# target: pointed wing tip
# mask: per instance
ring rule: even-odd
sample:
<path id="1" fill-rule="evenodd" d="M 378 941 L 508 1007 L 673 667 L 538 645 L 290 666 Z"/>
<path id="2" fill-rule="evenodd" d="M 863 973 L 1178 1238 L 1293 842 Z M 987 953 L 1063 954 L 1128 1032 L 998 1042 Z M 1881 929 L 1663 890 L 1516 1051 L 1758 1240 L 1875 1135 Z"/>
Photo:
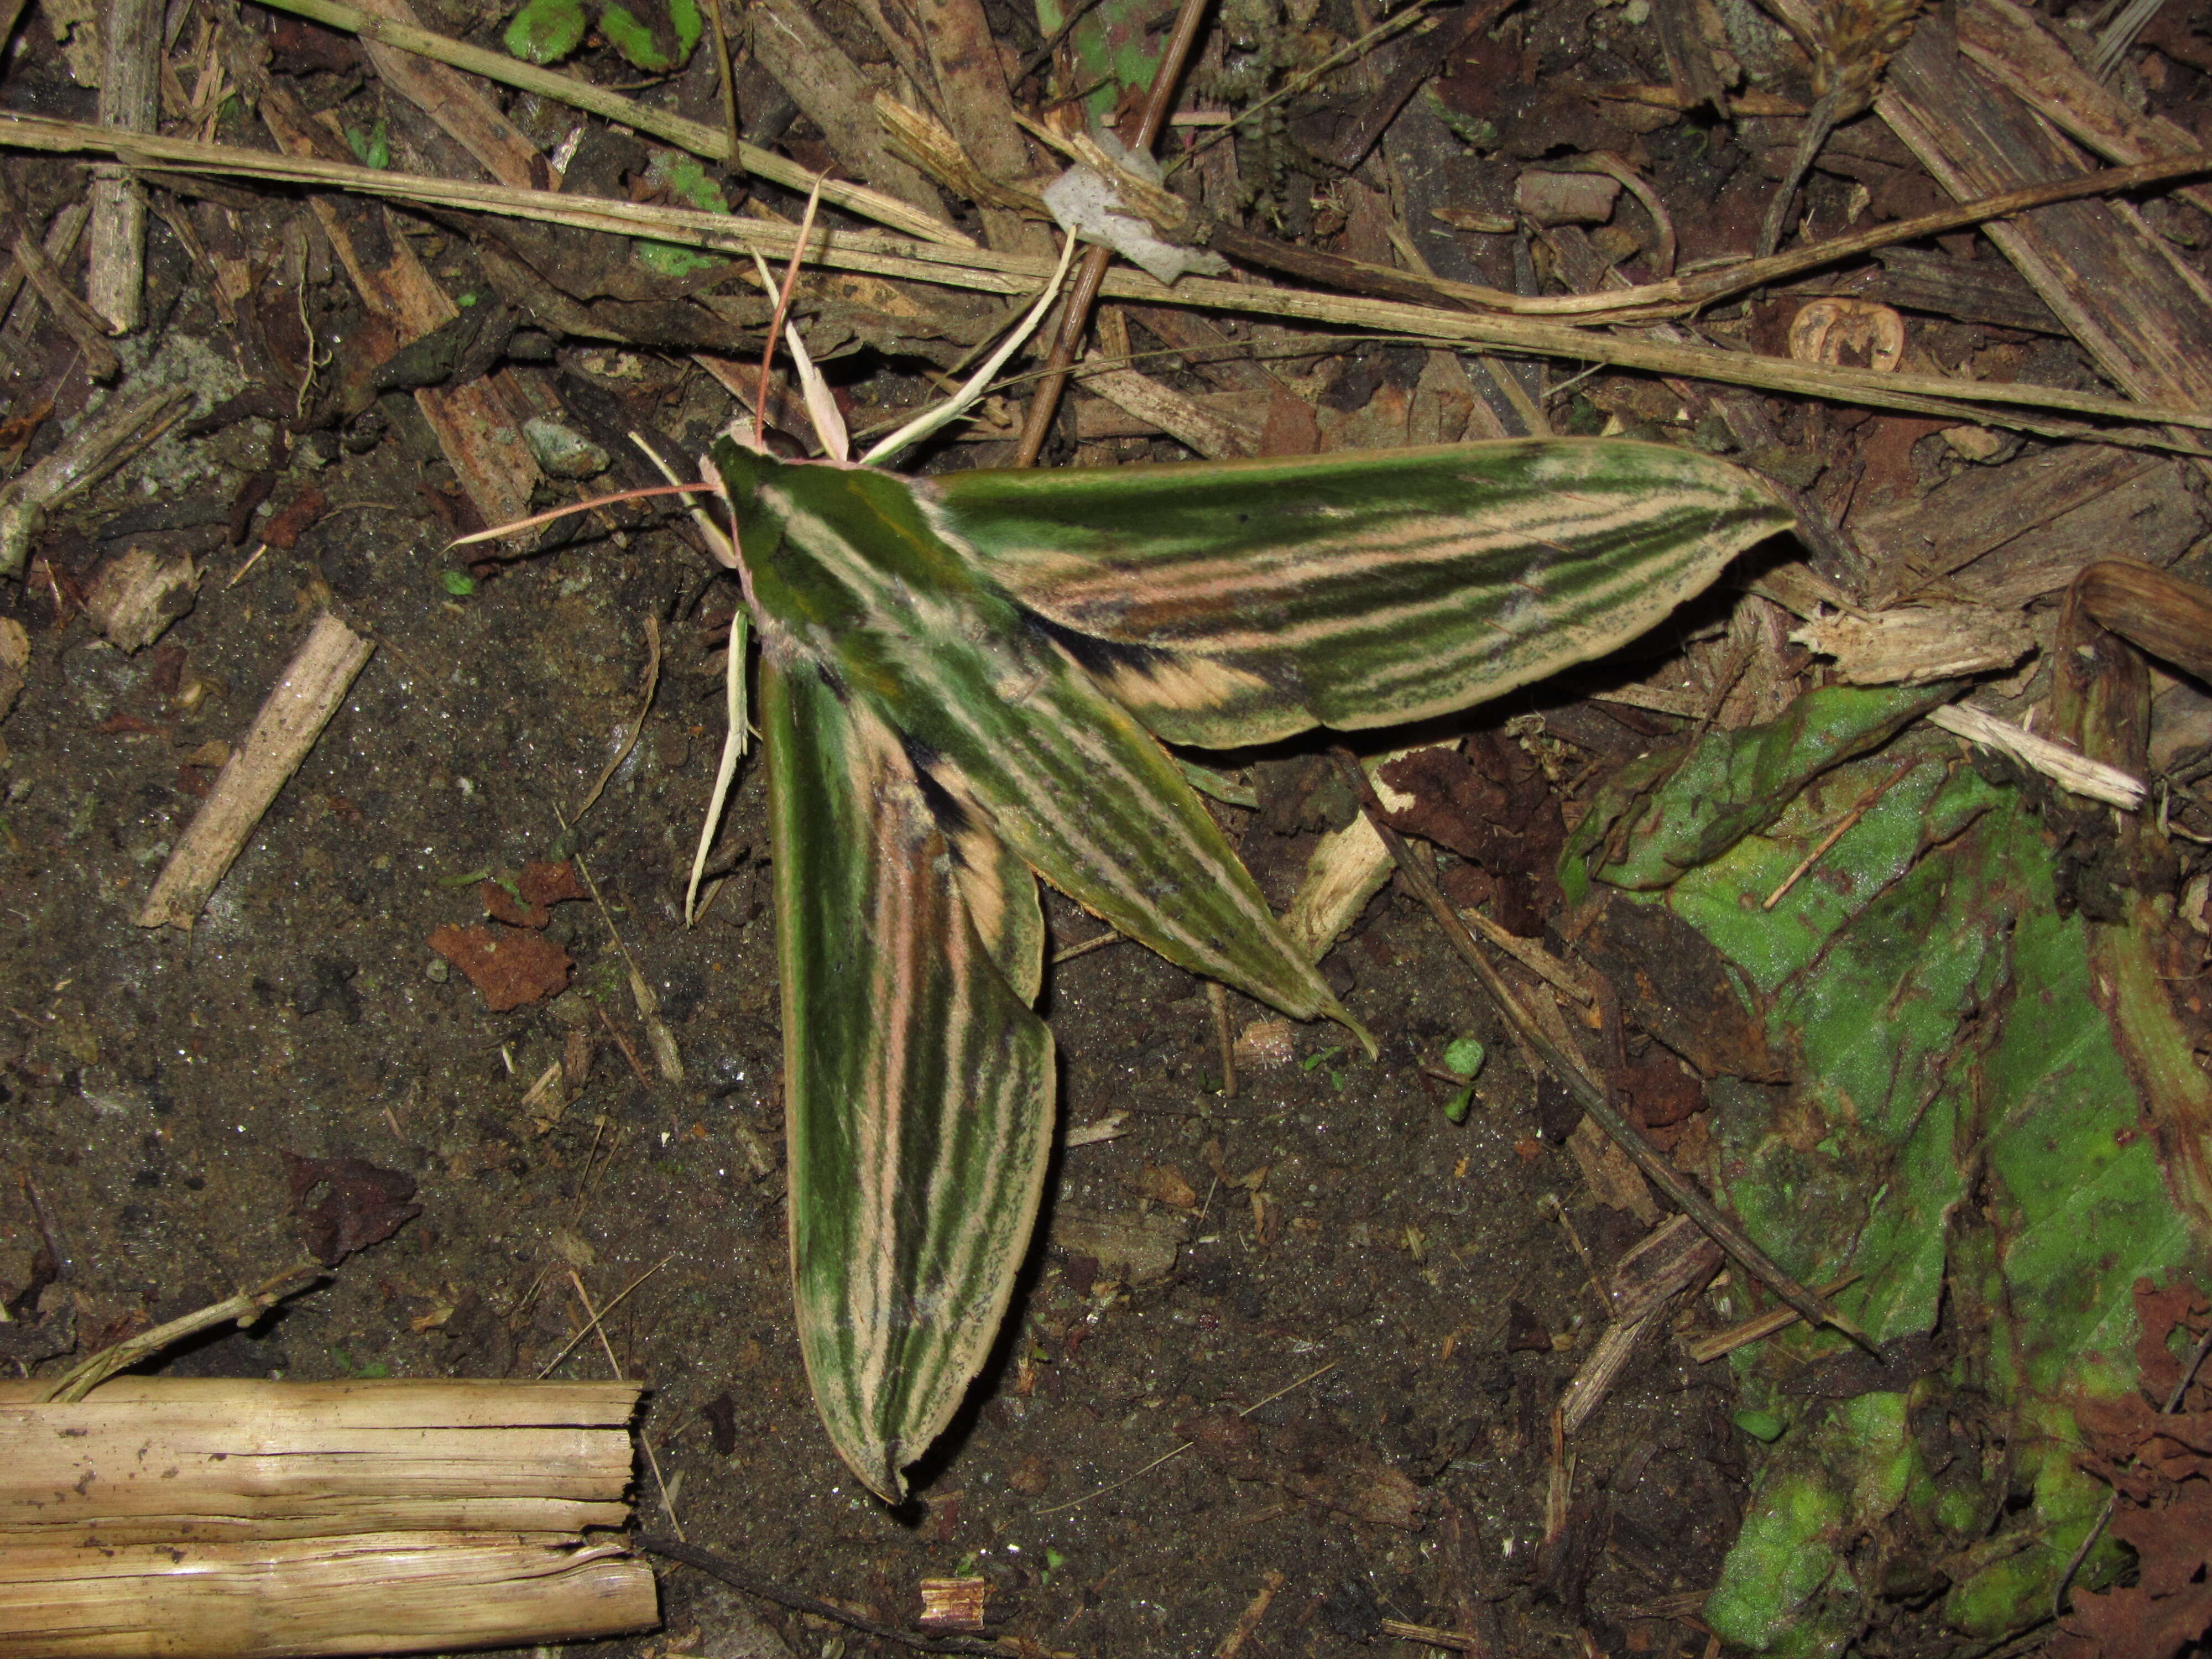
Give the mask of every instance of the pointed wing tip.
<path id="1" fill-rule="evenodd" d="M 836 1448 L 840 1456 L 852 1474 L 878 1498 L 895 1508 L 904 1503 L 908 1494 L 898 1460 L 887 1445 L 856 1449 L 840 1444 Z"/>

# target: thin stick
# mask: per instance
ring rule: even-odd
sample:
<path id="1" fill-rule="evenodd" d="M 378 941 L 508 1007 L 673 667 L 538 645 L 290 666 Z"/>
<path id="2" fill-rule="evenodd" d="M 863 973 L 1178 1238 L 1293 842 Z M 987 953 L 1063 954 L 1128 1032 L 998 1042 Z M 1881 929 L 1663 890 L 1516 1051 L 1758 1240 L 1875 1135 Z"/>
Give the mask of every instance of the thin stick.
<path id="1" fill-rule="evenodd" d="M 615 1380 L 625 1382 L 623 1368 L 616 1357 L 604 1328 L 603 1315 L 646 1277 L 655 1272 L 670 1258 L 663 1258 L 663 1261 L 638 1277 L 605 1310 L 595 1309 L 579 1273 L 572 1267 L 568 1273 L 571 1285 L 587 1316 L 586 1328 L 596 1332 Z M 644 1452 L 669 1523 L 680 1541 L 684 1533 L 649 1438 L 641 1433 L 637 1441 Z"/>
<path id="2" fill-rule="evenodd" d="M 588 1317 L 586 1324 L 571 1336 L 541 1369 L 538 1378 L 543 1381 L 579 1342 L 599 1328 L 601 1321 L 624 1300 L 639 1285 L 666 1266 L 672 1256 L 666 1256 L 637 1275 L 602 1308 L 593 1311 L 588 1297 L 584 1298 Z M 610 1364 L 615 1366 L 617 1380 L 622 1380 L 620 1369 L 609 1348 L 607 1352 Z"/>
<path id="3" fill-rule="evenodd" d="M 1813 1324 L 1831 1326 L 1872 1352 L 1876 1346 L 1863 1333 L 1786 1273 L 1663 1157 L 1627 1121 L 1579 1063 L 1550 1041 L 1480 948 L 1431 875 L 1387 819 L 1364 773 L 1348 751 L 1336 750 L 1335 761 L 1408 884 L 1425 902 L 1522 1042 L 1541 1059 L 1577 1103 L 1672 1200 L 1749 1273 L 1763 1281 Z"/>
<path id="4" fill-rule="evenodd" d="M 1018 468 L 1034 465 L 1047 438 L 1066 382 L 1068 368 L 1075 362 L 1113 252 L 1109 247 L 1091 248 L 1068 300 L 1059 333 L 1048 360 L 1048 371 L 1033 393 L 1014 463 Z M 1181 75 L 1203 22 L 1208 0 L 1182 0 L 1173 33 L 1159 61 L 1132 148 L 1148 155 L 1170 113 Z"/>
<path id="5" fill-rule="evenodd" d="M 706 0 L 715 41 L 718 69 L 729 157 L 733 165 L 743 166 L 739 159 L 744 150 L 729 41 L 724 11 L 724 0 Z"/>
<path id="6" fill-rule="evenodd" d="M 1125 940 L 1126 936 L 1116 931 L 1109 931 L 1068 947 L 1054 954 L 1050 959 L 1053 965 L 1056 966 L 1105 947 Z"/>
<path id="7" fill-rule="evenodd" d="M 766 451 L 766 428 L 775 349 L 782 333 L 805 253 L 817 215 L 823 179 L 818 177 L 814 182 L 793 242 L 781 284 L 775 288 L 775 302 L 764 341 L 755 404 L 755 444 L 757 448 Z M 764 269 L 762 273 L 764 286 L 768 285 L 768 275 Z"/>
<path id="8" fill-rule="evenodd" d="M 732 160 L 746 172 L 795 191 L 805 191 L 817 175 L 811 170 L 774 152 L 740 142 L 732 149 L 726 131 L 620 95 L 572 76 L 416 27 L 392 22 L 334 0 L 264 0 L 271 8 L 305 16 L 331 27 L 420 55 L 600 116 L 710 159 Z M 833 181 L 824 185 L 825 198 L 850 211 L 942 245 L 974 246 L 973 240 L 939 219 L 885 194 L 855 185 Z"/>
<path id="9" fill-rule="evenodd" d="M 1237 1097 L 1237 1085 L 1234 1047 L 1226 988 L 1217 981 L 1208 981 L 1206 988 L 1223 1072 L 1222 1099 L 1232 1100 Z"/>
<path id="10" fill-rule="evenodd" d="M 631 500 L 678 495 L 714 495 L 715 487 L 703 483 L 640 487 L 550 509 L 461 537 L 448 544 L 448 550 L 502 538 L 580 513 Z"/>
<path id="11" fill-rule="evenodd" d="M 805 1615 L 845 1626 L 879 1640 L 891 1642 L 924 1652 L 985 1656 L 989 1659 L 1003 1659 L 1013 1650 L 994 1641 L 957 1636 L 927 1637 L 879 1623 L 833 1603 L 818 1601 L 758 1577 L 724 1554 L 678 1540 L 646 1535 L 636 1540 L 637 1547 L 647 1553 L 687 1565 L 741 1591 Z"/>
<path id="12" fill-rule="evenodd" d="M 2095 419 L 2212 429 L 2212 411 L 2155 405 L 2031 383 L 1962 382 L 1936 376 L 1846 368 L 1619 336 L 1526 316 L 1185 276 L 1171 289 L 1138 271 L 1113 270 L 1103 279 L 1102 297 L 1151 305 L 1181 305 L 1368 331 L 1413 342 L 1570 359 L 1968 422 L 2006 425 L 2045 434 L 2197 454 L 2165 436 L 2136 429 L 2102 432 L 1990 406 L 2053 410 Z M 0 143 L 53 153 L 125 154 L 143 164 L 179 166 L 216 174 L 290 182 L 680 243 L 726 253 L 787 253 L 794 242 L 793 227 L 690 210 L 473 184 L 151 136 L 125 143 L 94 126 L 0 114 Z M 831 232 L 821 236 L 811 253 L 824 266 L 1005 295 L 1026 291 L 1048 268 L 1029 256 L 892 240 L 877 233 Z M 1948 222 L 1971 224 L 2000 212 L 2212 172 L 2212 160 L 2203 156 L 2093 174 L 2045 188 L 2033 203 L 2026 191 L 1966 205 Z M 1724 287 L 1653 309 L 1589 318 L 1605 324 L 1676 313 L 1763 279 L 1735 266 Z M 1656 290 L 1642 289 L 1510 305 L 1511 312 L 1587 310 Z M 1845 251 L 1845 238 L 1813 263 L 1826 264 Z M 10 549 L 0 537 L 0 563 Z"/>
<path id="13" fill-rule="evenodd" d="M 188 1337 L 227 1322 L 247 1328 L 282 1300 L 324 1282 L 330 1276 L 312 1263 L 286 1270 L 254 1288 L 139 1333 L 98 1352 L 53 1381 L 42 1395 L 43 1403 L 73 1403 L 82 1400 L 103 1382 Z"/>
<path id="14" fill-rule="evenodd" d="M 1872 805 L 1918 763 L 1922 757 L 1913 756 L 1900 762 L 1892 772 L 1866 790 L 1834 828 L 1814 848 L 1762 902 L 1761 909 L 1770 911 L 1857 822 Z"/>
<path id="15" fill-rule="evenodd" d="M 1769 1310 L 1698 1340 L 1686 1350 L 1692 1358 L 1698 1364 L 1707 1364 L 1753 1342 L 1761 1340 L 1799 1322 L 1800 1316 L 1795 1309 L 1785 1306 Z M 1817 1293 L 1825 1297 L 1838 1294 L 1864 1275 L 1854 1270 L 1817 1287 Z"/>
<path id="16" fill-rule="evenodd" d="M 1033 1515 L 1053 1514 L 1073 1508 L 1127 1485 L 1192 1448 L 1197 1443 L 1187 1441 L 1123 1478 L 1066 1503 L 1032 1510 Z M 1342 1363 L 1333 1359 L 1237 1413 L 1239 1419 L 1246 1418 L 1316 1379 Z"/>

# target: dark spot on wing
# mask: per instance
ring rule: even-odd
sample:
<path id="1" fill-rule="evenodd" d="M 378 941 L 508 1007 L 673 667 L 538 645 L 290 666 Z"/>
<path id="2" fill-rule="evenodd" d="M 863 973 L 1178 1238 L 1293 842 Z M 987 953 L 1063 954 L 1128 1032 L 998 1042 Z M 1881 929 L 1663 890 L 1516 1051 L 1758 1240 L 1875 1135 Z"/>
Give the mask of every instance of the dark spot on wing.
<path id="1" fill-rule="evenodd" d="M 1172 653 L 1144 645 L 1109 641 L 1066 627 L 1024 609 L 1023 615 L 1030 630 L 1061 647 L 1073 659 L 1095 676 L 1108 678 L 1122 670 L 1151 671 L 1160 664 L 1172 659 Z"/>
<path id="2" fill-rule="evenodd" d="M 946 836 L 956 859 L 960 858 L 959 847 L 962 837 L 973 831 L 973 819 L 961 803 L 934 777 L 933 769 L 942 759 L 940 753 L 916 738 L 902 735 L 902 744 L 925 803 L 937 824 Z"/>

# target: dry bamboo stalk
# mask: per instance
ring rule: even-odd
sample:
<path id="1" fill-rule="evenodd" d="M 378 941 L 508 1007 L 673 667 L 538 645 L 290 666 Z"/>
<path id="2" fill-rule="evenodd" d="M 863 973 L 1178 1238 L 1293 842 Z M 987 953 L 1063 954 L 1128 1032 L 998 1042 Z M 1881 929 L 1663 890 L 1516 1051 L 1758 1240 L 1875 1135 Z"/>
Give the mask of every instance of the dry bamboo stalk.
<path id="1" fill-rule="evenodd" d="M 632 1453 L 626 1427 L 639 1388 L 625 1383 L 516 1384 L 499 1380 L 281 1383 L 256 1381 L 120 1379 L 75 1402 L 38 1401 L 39 1383 L 0 1384 L 0 1537 L 16 1546 L 172 1542 L 241 1543 L 376 1532 L 520 1532 L 555 1534 L 625 1523 Z"/>
<path id="2" fill-rule="evenodd" d="M 301 763 L 374 648 L 327 612 L 318 620 L 261 708 L 245 741 L 219 773 L 208 797 L 170 856 L 137 920 L 141 927 L 175 926 L 189 931 L 210 893 L 230 866 L 283 784 Z"/>
<path id="3" fill-rule="evenodd" d="M 1419 339 L 1630 368 L 1972 422 L 2012 424 L 2049 433 L 2054 425 L 2008 411 L 2045 408 L 2095 418 L 2212 429 L 2212 414 L 2022 383 L 1975 382 L 1814 365 L 1714 349 L 1620 337 L 1590 328 L 1351 296 L 1186 277 L 1170 289 L 1139 272 L 1114 270 L 1103 283 L 1103 297 L 1151 305 L 1185 306 L 1357 328 Z M 119 143 L 94 127 L 0 114 L 0 143 L 42 151 L 124 153 L 152 165 L 180 164 L 211 173 L 293 182 L 684 243 L 723 252 L 787 258 L 796 237 L 794 227 L 688 210 L 474 185 L 162 137 Z M 813 264 L 1002 294 L 1030 292 L 1050 275 L 1051 262 L 980 249 L 899 240 L 878 233 L 817 232 L 807 252 Z M 2062 434 L 2169 447 L 2143 433 L 2067 431 Z"/>
<path id="4" fill-rule="evenodd" d="M 93 188 L 88 298 L 91 307 L 119 334 L 136 330 L 143 320 L 143 292 L 147 204 L 139 185 L 115 167 L 96 168 Z M 103 60 L 98 115 L 103 126 L 139 131 L 155 131 L 159 112 L 159 76 L 162 44 L 163 7 L 160 0 L 110 0 L 101 18 Z"/>
<path id="5" fill-rule="evenodd" d="M 652 1573 L 617 1544 L 585 1540 L 582 1528 L 625 1525 L 636 1385 L 616 1383 L 517 1384 L 505 1380 L 334 1382 L 134 1379 L 112 1383 L 73 1404 L 43 1401 L 44 1382 L 0 1384 L 0 1659 L 261 1659 L 261 1656 L 386 1652 L 600 1637 L 651 1626 L 657 1616 Z"/>
<path id="6" fill-rule="evenodd" d="M 243 1544 L 134 1545 L 90 1549 L 10 1548 L 0 1553 L 0 1659 L 276 1659 L 279 1656 L 396 1653 L 586 1639 L 650 1628 L 659 1620 L 652 1570 L 616 1543 L 585 1544 L 563 1534 L 390 1533 Z"/>

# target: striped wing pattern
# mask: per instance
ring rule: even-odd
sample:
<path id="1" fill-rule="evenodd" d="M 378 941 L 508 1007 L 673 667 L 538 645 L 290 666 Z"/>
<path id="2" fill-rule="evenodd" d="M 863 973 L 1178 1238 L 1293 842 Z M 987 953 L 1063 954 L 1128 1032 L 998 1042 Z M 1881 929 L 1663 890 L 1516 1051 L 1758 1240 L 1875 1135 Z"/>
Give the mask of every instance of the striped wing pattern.
<path id="1" fill-rule="evenodd" d="M 738 503 L 739 531 L 763 622 L 764 647 L 819 662 L 895 732 L 933 810 L 955 841 L 986 833 L 1092 913 L 1182 966 L 1229 983 L 1295 1016 L 1349 1018 L 1314 969 L 1289 941 L 1219 827 L 1155 738 L 1006 597 L 971 575 L 963 550 L 943 541 L 907 481 L 869 471 L 791 465 L 732 451 L 717 455 Z"/>
<path id="2" fill-rule="evenodd" d="M 1545 440 L 1191 466 L 970 472 L 931 481 L 945 534 L 969 548 L 976 568 L 1038 617 L 1146 727 L 1170 742 L 1227 747 L 1274 740 L 1318 725 L 1354 729 L 1401 723 L 1462 709 L 1613 649 L 1651 629 L 1748 545 L 1789 527 L 1790 517 L 1747 472 L 1671 447 L 1618 441 Z"/>
<path id="3" fill-rule="evenodd" d="M 783 998 L 793 1279 L 801 1342 L 819 1410 L 841 1455 L 881 1496 L 902 1493 L 902 1470 L 943 1429 L 993 1343 L 1032 1227 L 1051 1144 L 1053 1043 L 1034 1012 L 1044 936 L 1031 871 L 1159 954 L 1298 1016 L 1329 1015 L 1359 1030 L 1280 928 L 1225 837 L 1159 742 L 1236 746 L 1327 725 L 1373 726 L 1461 708 L 1624 643 L 1707 584 L 1732 555 L 1789 522 L 1747 474 L 1671 448 L 1626 443 L 1510 443 L 1346 457 L 1105 471 L 962 474 L 926 484 L 861 468 L 789 463 L 717 445 L 761 642 Z"/>
<path id="4" fill-rule="evenodd" d="M 967 892 L 979 882 L 1002 879 L 1000 942 L 1042 934 L 1033 877 L 1001 861 L 961 870 L 891 732 L 866 708 L 842 696 L 812 665 L 763 663 L 761 714 L 769 751 L 787 1081 L 790 1245 L 799 1332 L 812 1390 L 832 1443 L 855 1474 L 890 1502 L 903 1494 L 902 1469 L 942 1431 L 994 1340 L 1036 1215 L 1050 1154 L 1054 1088 L 1052 1036 L 1019 988 L 976 931 Z"/>

